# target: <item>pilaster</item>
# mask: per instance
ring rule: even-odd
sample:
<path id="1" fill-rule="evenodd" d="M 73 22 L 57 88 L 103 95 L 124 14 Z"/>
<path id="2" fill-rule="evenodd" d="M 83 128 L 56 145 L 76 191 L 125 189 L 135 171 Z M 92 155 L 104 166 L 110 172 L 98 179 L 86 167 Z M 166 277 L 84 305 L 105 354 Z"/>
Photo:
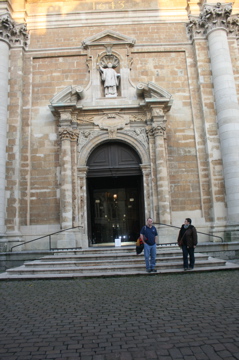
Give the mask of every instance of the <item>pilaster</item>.
<path id="1" fill-rule="evenodd" d="M 145 219 L 149 218 L 147 217 L 152 217 L 153 211 L 153 202 L 149 200 L 153 199 L 152 198 L 152 185 L 151 187 L 152 181 L 151 172 L 151 168 L 150 164 L 143 164 L 145 165 L 141 165 L 141 167 L 143 175 L 143 185 L 144 189 L 145 209 Z"/>
<path id="2" fill-rule="evenodd" d="M 153 135 L 155 140 L 155 150 L 156 168 L 158 196 L 159 217 L 158 222 L 169 224 L 171 223 L 170 208 L 169 184 L 165 149 L 166 127 L 166 121 L 163 110 L 159 108 L 154 108 L 152 112 L 153 116 L 153 123 L 150 131 Z"/>
<path id="3" fill-rule="evenodd" d="M 88 168 L 87 166 L 78 166 L 77 171 L 78 194 L 78 225 L 82 227 L 82 231 L 85 236 L 88 234 L 87 219 L 87 199 L 86 180 L 86 176 Z"/>
<path id="4" fill-rule="evenodd" d="M 61 140 L 61 198 L 61 229 L 71 228 L 73 225 L 73 183 L 75 186 L 76 182 L 74 170 L 72 173 L 72 161 L 75 162 L 76 152 L 74 143 L 72 147 L 71 142 L 77 142 L 79 134 L 78 132 L 68 127 L 60 127 L 59 130 L 59 136 Z M 74 197 L 74 204 L 76 204 L 76 200 Z M 73 147 L 73 153 L 71 152 Z"/>

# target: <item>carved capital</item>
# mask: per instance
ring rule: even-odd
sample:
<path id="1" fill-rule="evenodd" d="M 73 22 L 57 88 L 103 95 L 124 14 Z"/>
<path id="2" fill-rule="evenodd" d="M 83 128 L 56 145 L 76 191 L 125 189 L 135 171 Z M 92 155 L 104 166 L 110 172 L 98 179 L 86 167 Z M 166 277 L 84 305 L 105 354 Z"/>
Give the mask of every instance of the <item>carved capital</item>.
<path id="1" fill-rule="evenodd" d="M 154 137 L 159 136 L 163 136 L 164 138 L 166 130 L 166 129 L 167 128 L 161 125 L 155 125 L 157 126 L 152 126 L 147 129 L 147 132 L 149 136 L 153 136 Z"/>
<path id="2" fill-rule="evenodd" d="M 227 4 L 223 4 L 219 2 L 215 4 L 205 4 L 203 10 L 198 17 L 196 16 L 190 16 L 190 20 L 187 24 L 187 30 L 190 38 L 205 36 L 212 30 L 219 28 L 224 28 L 231 31 L 233 26 L 234 28 L 236 23 L 231 20 L 235 17 L 230 18 L 232 10 L 232 3 Z"/>
<path id="3" fill-rule="evenodd" d="M 28 41 L 28 37 L 27 28 L 26 24 L 18 24 L 10 18 L 9 14 L 5 14 L 0 16 L 0 39 L 1 39 L 5 41 L 12 46 L 17 45 L 23 46 L 27 46 Z"/>
<path id="4" fill-rule="evenodd" d="M 79 132 L 78 130 L 74 130 L 67 128 L 61 127 L 63 128 L 59 128 L 59 136 L 62 142 L 64 140 L 77 141 L 79 137 Z"/>

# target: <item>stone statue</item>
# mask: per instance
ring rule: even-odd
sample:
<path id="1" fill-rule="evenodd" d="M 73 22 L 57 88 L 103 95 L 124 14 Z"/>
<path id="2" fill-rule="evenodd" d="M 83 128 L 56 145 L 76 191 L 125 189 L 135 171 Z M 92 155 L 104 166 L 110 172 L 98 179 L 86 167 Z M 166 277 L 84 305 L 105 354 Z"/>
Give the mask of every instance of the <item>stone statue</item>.
<path id="1" fill-rule="evenodd" d="M 107 68 L 103 68 L 100 66 L 101 77 L 104 83 L 105 98 L 106 97 L 117 97 L 117 86 L 119 85 L 119 81 L 118 78 L 120 75 L 113 69 L 112 64 L 113 63 L 108 63 L 107 65 L 108 67 Z"/>

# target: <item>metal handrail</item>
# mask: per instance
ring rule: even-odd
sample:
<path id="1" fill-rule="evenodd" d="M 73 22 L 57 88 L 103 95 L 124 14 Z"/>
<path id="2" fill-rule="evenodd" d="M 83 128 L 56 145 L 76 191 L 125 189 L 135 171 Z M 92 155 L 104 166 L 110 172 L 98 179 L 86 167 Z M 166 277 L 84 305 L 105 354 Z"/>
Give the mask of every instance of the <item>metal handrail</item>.
<path id="1" fill-rule="evenodd" d="M 66 229 L 65 229 L 49 234 L 42 236 L 38 238 L 27 241 L 20 244 L 18 244 L 10 248 L 10 252 L 12 252 L 12 249 L 26 244 L 29 243 L 42 239 L 46 237 L 49 237 L 49 248 L 50 252 L 52 250 L 51 243 L 51 236 L 59 233 L 74 229 L 82 227 L 83 226 L 75 226 L 77 227 L 73 227 Z M 198 231 L 197 232 L 197 233 L 218 238 L 223 242 L 224 242 L 223 238 L 219 236 L 213 235 L 211 234 Z M 159 225 L 167 226 L 170 227 L 180 229 L 181 227 L 171 225 L 162 223 L 159 223 Z"/>
<path id="2" fill-rule="evenodd" d="M 39 237 L 35 239 L 33 239 L 11 247 L 10 250 L 11 253 L 12 251 L 12 249 L 16 247 L 24 245 L 28 243 L 29 243 L 45 238 L 45 237 L 49 237 L 49 248 L 50 252 L 52 250 L 51 245 L 51 236 L 59 233 L 74 229 L 82 227 L 81 228 L 84 226 L 75 226 L 77 227 L 73 227 L 66 229 L 65 229 L 49 234 Z"/>
<path id="3" fill-rule="evenodd" d="M 206 233 L 198 231 L 196 232 L 204 235 L 215 237 L 218 238 L 223 242 L 224 242 L 223 238 L 219 236 L 210 234 L 208 233 Z M 159 225 L 162 225 L 175 228 L 180 229 L 181 229 L 181 227 L 170 225 L 162 223 L 159 223 Z"/>

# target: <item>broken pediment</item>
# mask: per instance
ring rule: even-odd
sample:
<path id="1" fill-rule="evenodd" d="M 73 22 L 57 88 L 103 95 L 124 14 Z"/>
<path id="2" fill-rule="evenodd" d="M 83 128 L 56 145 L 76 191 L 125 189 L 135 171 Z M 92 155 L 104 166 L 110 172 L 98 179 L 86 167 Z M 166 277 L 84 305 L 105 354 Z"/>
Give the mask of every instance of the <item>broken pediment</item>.
<path id="1" fill-rule="evenodd" d="M 57 94 L 50 100 L 51 105 L 59 105 L 76 104 L 78 100 L 80 100 L 84 98 L 84 89 L 80 86 L 74 86 L 76 87 L 70 86 L 68 86 L 62 90 Z"/>
<path id="2" fill-rule="evenodd" d="M 87 49 L 89 46 L 104 45 L 113 45 L 122 44 L 127 45 L 132 47 L 136 43 L 135 39 L 132 38 L 121 34 L 111 30 L 106 30 L 104 31 L 99 33 L 84 40 L 82 43 L 83 48 Z"/>
<path id="3" fill-rule="evenodd" d="M 169 99 L 173 96 L 171 94 L 158 85 L 152 82 L 146 83 L 141 82 L 141 83 L 138 84 L 136 88 L 136 92 L 138 96 L 142 96 L 144 98 L 162 98 Z"/>
<path id="4" fill-rule="evenodd" d="M 158 85 L 152 82 L 148 82 L 150 83 L 139 83 L 136 87 L 136 93 L 138 98 L 143 100 L 143 102 L 150 104 L 159 104 L 163 105 L 166 111 L 169 111 L 172 105 L 173 101 L 172 95 L 168 92 Z"/>

